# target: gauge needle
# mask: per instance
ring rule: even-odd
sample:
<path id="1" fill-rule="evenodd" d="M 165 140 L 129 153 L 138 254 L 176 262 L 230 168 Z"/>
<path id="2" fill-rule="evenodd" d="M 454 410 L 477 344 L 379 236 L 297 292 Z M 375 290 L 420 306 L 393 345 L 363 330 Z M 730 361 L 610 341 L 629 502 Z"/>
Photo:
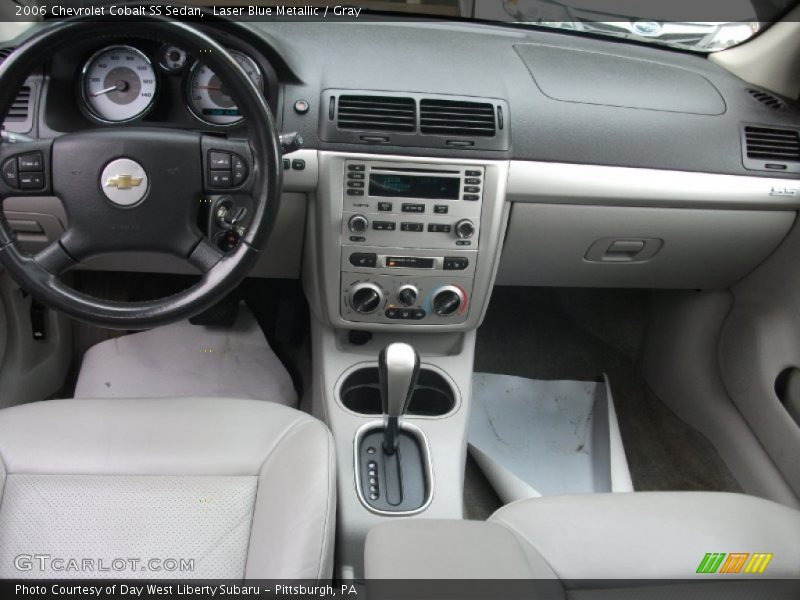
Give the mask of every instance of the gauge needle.
<path id="1" fill-rule="evenodd" d="M 97 91 L 90 94 L 91 97 L 95 97 L 115 91 L 124 91 L 126 84 L 123 82 L 118 82 L 114 85 L 109 87 L 102 90 Z"/>
<path id="2" fill-rule="evenodd" d="M 198 86 L 194 86 L 199 89 L 218 90 L 222 90 L 222 86 L 204 86 L 196 85 Z"/>

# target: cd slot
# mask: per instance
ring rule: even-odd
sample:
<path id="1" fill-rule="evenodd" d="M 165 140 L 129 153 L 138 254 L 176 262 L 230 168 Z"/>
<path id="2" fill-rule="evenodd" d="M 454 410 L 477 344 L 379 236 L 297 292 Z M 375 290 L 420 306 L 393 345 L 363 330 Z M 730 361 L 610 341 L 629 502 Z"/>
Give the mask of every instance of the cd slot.
<path id="1" fill-rule="evenodd" d="M 442 170 L 419 168 L 388 167 L 380 167 L 372 166 L 370 170 L 373 172 L 390 172 L 413 173 L 422 173 L 445 174 L 460 176 L 461 171 L 447 170 Z"/>

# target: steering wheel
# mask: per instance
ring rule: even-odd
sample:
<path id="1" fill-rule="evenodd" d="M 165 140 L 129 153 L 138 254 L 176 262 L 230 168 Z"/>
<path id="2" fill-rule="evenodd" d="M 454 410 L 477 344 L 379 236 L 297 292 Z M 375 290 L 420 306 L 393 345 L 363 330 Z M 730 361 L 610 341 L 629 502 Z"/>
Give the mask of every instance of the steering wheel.
<path id="1" fill-rule="evenodd" d="M 158 128 L 107 127 L 66 134 L 54 139 L 0 145 L 0 202 L 11 196 L 57 196 L 63 204 L 68 221 L 66 232 L 33 257 L 22 252 L 4 215 L 0 210 L 0 262 L 23 289 L 42 303 L 82 321 L 111 328 L 132 329 L 146 328 L 183 319 L 209 308 L 237 286 L 256 262 L 271 232 L 281 195 L 282 157 L 274 120 L 264 97 L 227 50 L 195 27 L 160 17 L 138 17 L 134 20 L 72 20 L 47 28 L 19 46 L 0 66 L 0 115 L 4 118 L 29 73 L 68 45 L 90 37 L 145 38 L 178 45 L 201 59 L 220 79 L 241 110 L 247 124 L 249 140 L 232 140 L 185 130 Z M 118 302 L 91 297 L 66 285 L 60 278 L 63 272 L 84 260 L 97 255 L 134 251 L 167 253 L 184 259 L 203 273 L 198 283 L 179 293 L 152 301 Z M 206 194 L 245 193 L 252 197 L 254 209 L 251 223 L 235 250 L 226 255 L 206 239 L 197 225 L 197 214 Z M 210 155 L 232 158 L 238 171 L 220 187 L 218 177 L 211 174 Z"/>

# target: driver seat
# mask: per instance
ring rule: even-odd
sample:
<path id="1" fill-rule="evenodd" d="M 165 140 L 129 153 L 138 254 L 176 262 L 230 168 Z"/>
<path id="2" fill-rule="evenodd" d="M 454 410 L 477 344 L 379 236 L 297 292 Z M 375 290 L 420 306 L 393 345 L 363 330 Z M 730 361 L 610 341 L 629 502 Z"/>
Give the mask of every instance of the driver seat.
<path id="1" fill-rule="evenodd" d="M 294 579 L 331 578 L 335 508 L 335 464 L 331 434 L 321 422 L 297 410 L 258 400 L 195 398 L 166 398 L 158 399 L 79 399 L 43 401 L 0 410 L 0 578 L 50 578 Z"/>

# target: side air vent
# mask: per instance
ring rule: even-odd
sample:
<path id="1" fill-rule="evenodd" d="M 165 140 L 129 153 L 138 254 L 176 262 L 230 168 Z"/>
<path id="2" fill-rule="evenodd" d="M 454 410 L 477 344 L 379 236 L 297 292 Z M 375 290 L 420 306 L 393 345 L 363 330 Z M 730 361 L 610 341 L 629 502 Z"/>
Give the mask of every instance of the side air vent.
<path id="1" fill-rule="evenodd" d="M 31 88 L 28 86 L 23 86 L 18 93 L 16 98 L 7 114 L 6 119 L 7 122 L 11 122 L 26 121 L 28 118 L 30 106 L 31 92 Z"/>
<path id="2" fill-rule="evenodd" d="M 413 98 L 393 96 L 341 95 L 338 101 L 337 125 L 340 129 L 369 131 L 376 132 L 414 132 L 416 128 L 416 104 Z"/>
<path id="3" fill-rule="evenodd" d="M 438 100 L 425 98 L 420 101 L 420 130 L 422 134 L 429 135 L 479 137 L 493 137 L 496 133 L 495 108 L 493 104 L 462 101 Z"/>
<path id="4" fill-rule="evenodd" d="M 746 90 L 752 98 L 769 108 L 775 110 L 782 110 L 786 108 L 786 105 L 783 100 L 773 94 L 770 93 L 763 90 L 753 89 L 751 88 Z"/>
<path id="5" fill-rule="evenodd" d="M 744 157 L 744 166 L 749 169 L 797 173 L 800 172 L 800 131 L 789 129 L 781 129 L 751 125 L 745 125 L 742 132 Z"/>
<path id="6" fill-rule="evenodd" d="M 4 48 L 0 48 L 0 63 L 1 63 L 13 52 L 14 48 L 10 47 L 6 47 Z"/>

